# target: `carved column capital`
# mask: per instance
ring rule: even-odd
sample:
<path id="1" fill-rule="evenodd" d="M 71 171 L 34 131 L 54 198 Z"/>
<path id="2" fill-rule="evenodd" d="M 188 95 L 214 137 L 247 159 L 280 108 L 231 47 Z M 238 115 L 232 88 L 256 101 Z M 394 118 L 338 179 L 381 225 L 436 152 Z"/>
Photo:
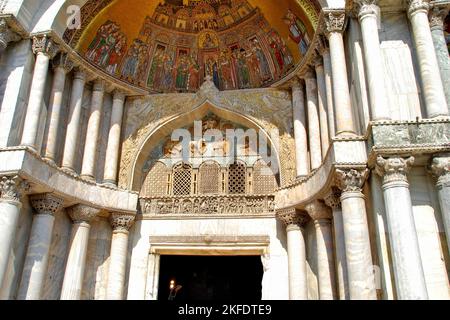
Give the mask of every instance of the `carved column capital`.
<path id="1" fill-rule="evenodd" d="M 106 87 L 106 82 L 102 79 L 96 79 L 93 84 L 93 91 L 102 92 L 104 92 Z"/>
<path id="2" fill-rule="evenodd" d="M 41 35 L 39 36 L 34 36 L 33 39 L 32 49 L 34 54 L 38 54 L 40 53 L 45 55 L 51 59 L 53 59 L 56 55 L 58 53 L 59 49 L 56 43 L 46 35 Z"/>
<path id="3" fill-rule="evenodd" d="M 301 79 L 295 76 L 296 77 L 293 77 L 290 83 L 292 91 L 293 90 L 302 90 L 302 84 Z"/>
<path id="4" fill-rule="evenodd" d="M 20 203 L 20 200 L 24 192 L 28 191 L 30 187 L 28 183 L 18 176 L 2 176 L 0 179 L 0 200 L 3 201 L 16 203 Z"/>
<path id="5" fill-rule="evenodd" d="M 329 193 L 325 196 L 324 200 L 326 205 L 333 209 L 340 209 L 341 207 L 341 192 L 336 188 L 332 188 Z"/>
<path id="6" fill-rule="evenodd" d="M 322 202 L 318 200 L 315 201 L 307 205 L 305 208 L 309 215 L 314 221 L 323 220 L 331 220 L 332 218 L 332 213 L 329 207 L 328 207 Z"/>
<path id="7" fill-rule="evenodd" d="M 360 21 L 366 17 L 371 15 L 373 16 L 377 16 L 379 9 L 378 4 L 379 0 L 356 0 L 354 1 L 356 13 Z"/>
<path id="8" fill-rule="evenodd" d="M 343 33 L 345 29 L 346 21 L 346 14 L 344 9 L 340 10 L 324 10 L 325 32 L 328 35 L 332 33 Z"/>
<path id="9" fill-rule="evenodd" d="M 125 101 L 126 97 L 126 93 L 122 90 L 119 89 L 115 89 L 113 92 L 113 100 L 119 100 L 123 102 Z"/>
<path id="10" fill-rule="evenodd" d="M 0 51 L 1 51 L 5 50 L 10 42 L 20 41 L 21 37 L 13 31 L 12 31 L 7 22 L 5 19 L 0 19 Z"/>
<path id="11" fill-rule="evenodd" d="M 407 10 L 408 12 L 408 16 L 410 17 L 416 14 L 421 12 L 427 14 L 428 14 L 429 8 L 430 8 L 429 1 L 430 0 L 407 0 L 408 6 Z"/>
<path id="12" fill-rule="evenodd" d="M 379 155 L 377 159 L 376 170 L 377 174 L 383 177 L 383 184 L 387 184 L 393 182 L 404 182 L 408 183 L 407 174 L 414 163 L 414 157 L 405 158 L 399 157 L 391 157 L 386 159 Z"/>
<path id="13" fill-rule="evenodd" d="M 306 71 L 304 75 L 304 79 L 307 80 L 316 80 L 316 74 L 313 66 L 309 66 L 306 70 Z"/>
<path id="14" fill-rule="evenodd" d="M 98 214 L 101 210 L 84 205 L 80 204 L 67 208 L 67 212 L 75 224 L 80 223 L 85 223 L 89 224 Z"/>
<path id="15" fill-rule="evenodd" d="M 437 186 L 440 190 L 441 189 L 445 187 L 450 187 L 450 157 L 437 157 L 432 160 L 430 167 L 431 174 L 432 173 L 437 179 Z"/>
<path id="16" fill-rule="evenodd" d="M 110 216 L 109 220 L 113 230 L 114 231 L 128 232 L 131 228 L 133 225 L 135 221 L 135 215 L 116 213 L 112 213 Z"/>
<path id="17" fill-rule="evenodd" d="M 66 72 L 64 73 L 68 73 L 74 68 L 74 64 L 67 53 L 60 53 L 60 54 L 56 56 L 56 58 L 52 60 L 53 69 L 54 68 L 61 68 Z"/>
<path id="18" fill-rule="evenodd" d="M 340 190 L 345 193 L 346 192 L 361 192 L 369 173 L 369 169 L 336 169 L 336 184 Z"/>
<path id="19" fill-rule="evenodd" d="M 63 208 L 64 201 L 60 198 L 52 194 L 47 193 L 45 194 L 34 195 L 30 197 L 31 205 L 38 215 L 49 215 L 53 216 L 59 211 Z"/>
<path id="20" fill-rule="evenodd" d="M 286 227 L 295 226 L 297 226 L 304 227 L 309 220 L 309 218 L 307 214 L 298 210 L 295 208 L 289 208 L 285 209 L 277 210 L 276 214 L 276 218 L 284 223 Z"/>
<path id="21" fill-rule="evenodd" d="M 314 56 L 312 62 L 314 66 L 316 69 L 321 68 L 323 68 L 323 58 L 322 56 L 317 54 L 317 55 Z"/>
<path id="22" fill-rule="evenodd" d="M 86 81 L 87 77 L 87 72 L 84 68 L 80 67 L 76 67 L 74 70 L 74 79 L 84 81 Z"/>
<path id="23" fill-rule="evenodd" d="M 429 12 L 429 16 L 430 28 L 433 30 L 443 30 L 444 26 L 444 23 L 445 19 L 449 12 L 450 7 L 448 3 L 444 5 L 441 5 L 437 3 L 434 3 Z"/>

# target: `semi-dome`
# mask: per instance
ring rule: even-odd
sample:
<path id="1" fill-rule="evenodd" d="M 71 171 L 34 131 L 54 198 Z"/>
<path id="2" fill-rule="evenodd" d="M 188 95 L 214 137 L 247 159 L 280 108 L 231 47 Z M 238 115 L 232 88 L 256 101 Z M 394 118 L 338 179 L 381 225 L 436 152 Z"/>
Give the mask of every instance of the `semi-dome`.
<path id="1" fill-rule="evenodd" d="M 87 1 L 82 10 L 89 13 L 90 18 L 81 30 L 67 30 L 63 38 L 88 62 L 116 78 L 133 85 L 155 92 L 195 92 L 207 76 L 211 76 L 216 86 L 221 90 L 245 89 L 270 86 L 292 72 L 308 51 L 317 26 L 319 5 L 312 2 L 291 0 L 266 1 L 254 0 L 144 0 L 110 1 Z"/>

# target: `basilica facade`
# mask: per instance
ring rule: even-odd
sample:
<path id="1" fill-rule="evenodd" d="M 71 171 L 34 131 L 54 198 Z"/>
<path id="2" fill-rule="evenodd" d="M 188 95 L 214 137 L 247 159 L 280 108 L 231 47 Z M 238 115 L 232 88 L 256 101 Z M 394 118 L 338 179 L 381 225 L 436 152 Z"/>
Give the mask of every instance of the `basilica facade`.
<path id="1" fill-rule="evenodd" d="M 443 0 L 0 0 L 0 300 L 207 300 L 249 297 L 265 300 L 450 300 L 450 42 L 449 1 Z"/>

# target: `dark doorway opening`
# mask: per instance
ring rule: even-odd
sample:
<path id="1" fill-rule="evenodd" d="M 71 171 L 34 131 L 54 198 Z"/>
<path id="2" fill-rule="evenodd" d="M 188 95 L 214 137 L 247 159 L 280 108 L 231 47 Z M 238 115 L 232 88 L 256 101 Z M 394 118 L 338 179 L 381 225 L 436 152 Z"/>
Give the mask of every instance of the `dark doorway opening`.
<path id="1" fill-rule="evenodd" d="M 200 301 L 223 300 L 246 300 L 259 301 L 262 297 L 262 288 L 263 268 L 260 256 L 161 256 L 158 300 L 168 300 L 171 293 L 170 287 L 171 281 L 175 281 L 175 286 L 182 286 L 175 296 L 172 300 L 179 301 Z"/>

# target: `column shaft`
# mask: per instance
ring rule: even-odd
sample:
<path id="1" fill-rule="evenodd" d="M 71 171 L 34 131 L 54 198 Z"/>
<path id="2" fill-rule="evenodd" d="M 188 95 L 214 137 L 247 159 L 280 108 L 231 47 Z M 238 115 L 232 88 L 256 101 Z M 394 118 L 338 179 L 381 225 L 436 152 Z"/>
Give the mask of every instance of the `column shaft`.
<path id="1" fill-rule="evenodd" d="M 306 250 L 305 241 L 302 229 L 296 225 L 287 226 L 287 236 L 288 258 L 289 282 L 289 288 L 290 300 L 308 300 L 307 285 L 306 255 Z"/>
<path id="2" fill-rule="evenodd" d="M 342 209 L 340 208 L 333 208 L 333 218 L 334 236 L 336 252 L 336 269 L 337 273 L 338 283 L 339 296 L 340 300 L 348 300 L 349 298 L 348 271 L 346 258 L 345 239 L 343 221 Z"/>
<path id="3" fill-rule="evenodd" d="M 442 82 L 431 33 L 427 14 L 429 6 L 425 0 L 409 0 L 410 5 L 409 10 L 409 16 L 411 23 L 415 44 L 421 78 L 422 87 L 428 118 L 432 118 L 449 115 L 449 111 L 447 105 Z"/>
<path id="4" fill-rule="evenodd" d="M 296 164 L 297 176 L 304 176 L 308 175 L 309 171 L 308 146 L 308 139 L 307 135 L 306 122 L 305 101 L 303 87 L 301 83 L 297 80 L 292 86 L 293 106 L 294 127 L 295 141 Z"/>
<path id="5" fill-rule="evenodd" d="M 316 62 L 315 67 L 317 79 L 318 99 L 318 104 L 320 124 L 321 143 L 322 151 L 322 159 L 326 156 L 330 146 L 330 140 L 328 126 L 327 107 L 328 109 L 325 74 L 322 57 L 318 56 Z"/>
<path id="6" fill-rule="evenodd" d="M 113 232 L 111 251 L 110 264 L 107 288 L 107 300 L 122 300 L 124 293 L 124 285 L 125 279 L 126 265 L 128 242 L 128 232 L 120 232 Z"/>
<path id="7" fill-rule="evenodd" d="M 79 70 L 75 72 L 71 93 L 69 117 L 67 128 L 62 165 L 63 168 L 69 171 L 75 172 L 75 158 L 77 145 L 78 141 L 78 137 L 80 134 L 80 125 L 82 109 L 83 96 L 86 78 L 85 72 Z"/>
<path id="8" fill-rule="evenodd" d="M 334 300 L 335 296 L 335 272 L 333 254 L 333 245 L 331 224 L 331 220 L 325 219 L 315 220 L 316 237 L 317 241 L 317 257 L 319 269 L 319 292 L 320 300 Z"/>
<path id="9" fill-rule="evenodd" d="M 320 128 L 320 124 L 318 110 L 318 100 L 317 83 L 315 78 L 312 72 L 309 72 L 306 76 L 305 81 L 306 85 L 306 89 L 308 112 L 308 128 L 309 146 L 311 161 L 311 168 L 312 170 L 316 169 L 320 167 L 322 163 L 321 137 Z"/>
<path id="10" fill-rule="evenodd" d="M 333 95 L 332 72 L 330 53 L 328 48 L 323 51 L 323 58 L 324 68 L 325 80 L 326 90 L 327 100 L 326 98 L 327 104 L 328 124 L 328 128 L 330 139 L 336 135 L 334 106 Z"/>
<path id="11" fill-rule="evenodd" d="M 384 83 L 384 71 L 378 31 L 377 12 L 377 8 L 373 1 L 359 0 L 360 2 L 359 17 L 364 47 L 365 64 L 367 69 L 367 76 L 371 110 L 372 120 L 376 121 L 381 120 L 388 120 L 391 118 L 386 96 L 386 91 Z"/>
<path id="12" fill-rule="evenodd" d="M 104 175 L 104 182 L 113 185 L 117 185 L 117 177 L 119 157 L 120 146 L 121 132 L 125 95 L 119 91 L 115 91 L 113 98 L 113 102 L 111 120 L 106 155 Z"/>
<path id="13" fill-rule="evenodd" d="M 104 98 L 105 88 L 105 83 L 101 80 L 94 83 L 90 113 L 87 130 L 85 145 L 81 175 L 86 178 L 91 180 L 95 180 L 95 169 L 96 153 L 98 145 L 98 135 L 99 137 L 101 118 Z"/>

